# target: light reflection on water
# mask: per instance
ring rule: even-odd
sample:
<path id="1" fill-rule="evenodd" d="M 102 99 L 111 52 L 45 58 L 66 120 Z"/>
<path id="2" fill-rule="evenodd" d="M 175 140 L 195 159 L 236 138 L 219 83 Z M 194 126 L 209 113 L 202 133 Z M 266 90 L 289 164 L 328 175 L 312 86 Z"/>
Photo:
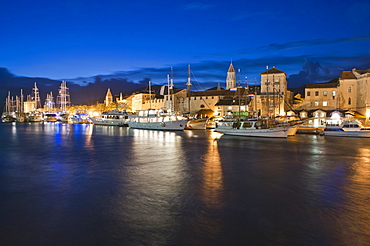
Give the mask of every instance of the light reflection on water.
<path id="1" fill-rule="evenodd" d="M 2 220 L 0 231 L 2 245 L 29 245 L 29 241 L 36 245 L 273 245 L 366 245 L 370 234 L 369 222 L 370 218 L 370 153 L 368 139 L 336 139 L 310 135 L 300 135 L 286 139 L 268 139 L 229 137 L 210 131 L 163 132 L 104 126 L 47 123 L 43 124 L 0 124 L 0 137 L 7 140 L 0 142 L 0 216 Z"/>

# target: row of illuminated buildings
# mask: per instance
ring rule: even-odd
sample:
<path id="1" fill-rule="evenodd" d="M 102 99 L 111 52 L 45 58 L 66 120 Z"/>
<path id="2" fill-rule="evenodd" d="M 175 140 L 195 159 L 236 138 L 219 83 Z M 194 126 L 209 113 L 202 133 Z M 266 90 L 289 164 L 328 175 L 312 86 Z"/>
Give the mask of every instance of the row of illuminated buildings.
<path id="1" fill-rule="evenodd" d="M 133 112 L 141 110 L 153 109 L 175 111 L 180 113 L 201 116 L 228 116 L 251 117 L 283 117 L 297 115 L 301 118 L 319 118 L 315 122 L 322 122 L 322 118 L 330 117 L 332 111 L 349 112 L 354 115 L 369 119 L 370 115 L 370 69 L 346 71 L 341 72 L 340 77 L 326 83 L 315 83 L 306 85 L 304 95 L 294 93 L 288 89 L 287 77 L 286 73 L 275 68 L 268 69 L 260 74 L 260 85 L 246 86 L 237 85 L 237 74 L 231 62 L 226 77 L 226 88 L 222 89 L 220 85 L 204 91 L 191 91 L 190 82 L 188 78 L 187 89 L 175 89 L 171 83 L 166 86 L 148 86 L 145 90 L 137 91 L 128 95 L 121 94 L 114 98 L 109 89 L 105 99 L 107 105 L 115 101 L 120 105 L 124 105 L 127 110 Z"/>

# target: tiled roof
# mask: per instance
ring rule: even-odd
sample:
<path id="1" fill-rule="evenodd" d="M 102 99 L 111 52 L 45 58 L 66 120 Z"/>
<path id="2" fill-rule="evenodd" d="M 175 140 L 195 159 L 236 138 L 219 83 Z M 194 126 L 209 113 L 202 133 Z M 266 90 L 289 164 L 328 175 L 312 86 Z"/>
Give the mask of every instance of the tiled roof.
<path id="1" fill-rule="evenodd" d="M 316 83 L 308 84 L 307 83 L 306 88 L 334 88 L 338 87 L 339 83 L 339 79 L 337 78 L 334 79 L 328 82 L 324 83 Z"/>
<path id="2" fill-rule="evenodd" d="M 268 69 L 267 71 L 260 73 L 260 75 L 265 74 L 271 74 L 284 73 L 284 74 L 286 73 L 280 70 L 275 68 L 270 68 L 272 69 Z"/>
<path id="3" fill-rule="evenodd" d="M 356 79 L 355 75 L 351 72 L 353 71 L 342 71 L 340 77 L 340 79 Z"/>

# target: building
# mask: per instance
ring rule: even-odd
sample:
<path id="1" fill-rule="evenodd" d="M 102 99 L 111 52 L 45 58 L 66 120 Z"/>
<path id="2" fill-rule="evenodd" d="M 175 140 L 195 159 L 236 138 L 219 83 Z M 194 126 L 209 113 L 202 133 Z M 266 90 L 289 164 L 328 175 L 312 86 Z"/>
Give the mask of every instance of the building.
<path id="1" fill-rule="evenodd" d="M 344 110 L 356 112 L 370 120 L 370 69 L 364 70 L 359 70 L 353 69 L 350 71 L 345 71 L 341 72 L 340 77 L 332 80 L 326 83 L 315 83 L 306 85 L 305 91 L 304 109 L 309 110 L 321 109 L 326 111 L 333 110 Z"/>
<path id="2" fill-rule="evenodd" d="M 260 94 L 256 97 L 258 107 L 261 111 L 261 115 L 266 116 L 284 116 L 289 109 L 289 105 L 293 105 L 293 94 L 288 88 L 286 77 L 287 77 L 286 73 L 280 70 L 275 68 L 271 68 L 261 73 L 261 90 Z"/>

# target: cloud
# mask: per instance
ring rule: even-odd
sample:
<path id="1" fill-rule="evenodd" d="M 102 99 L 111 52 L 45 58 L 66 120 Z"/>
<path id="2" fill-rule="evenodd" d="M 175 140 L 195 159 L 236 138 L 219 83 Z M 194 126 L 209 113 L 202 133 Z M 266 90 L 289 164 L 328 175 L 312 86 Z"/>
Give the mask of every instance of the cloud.
<path id="1" fill-rule="evenodd" d="M 266 46 L 262 46 L 258 48 L 259 50 L 267 52 L 277 51 L 290 49 L 306 47 L 318 46 L 327 45 L 332 45 L 341 43 L 352 42 L 364 41 L 368 41 L 370 40 L 370 36 L 362 36 L 360 37 L 349 37 L 333 39 L 323 39 L 325 38 L 299 41 L 295 42 L 289 42 L 281 44 L 270 44 Z"/>

